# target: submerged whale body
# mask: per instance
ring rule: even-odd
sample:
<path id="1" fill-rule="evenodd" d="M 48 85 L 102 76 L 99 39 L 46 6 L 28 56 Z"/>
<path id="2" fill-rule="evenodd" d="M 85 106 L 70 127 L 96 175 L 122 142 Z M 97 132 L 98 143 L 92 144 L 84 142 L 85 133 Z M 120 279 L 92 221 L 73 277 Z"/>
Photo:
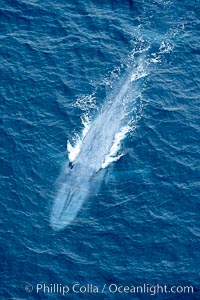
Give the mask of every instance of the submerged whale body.
<path id="1" fill-rule="evenodd" d="M 90 186 L 89 182 L 92 178 L 93 174 L 92 170 L 89 171 L 89 169 L 82 165 L 77 164 L 71 169 L 68 167 L 68 169 L 66 173 L 66 177 L 67 181 L 60 183 L 60 187 L 57 195 L 53 205 L 53 209 L 51 215 L 51 226 L 56 230 L 62 229 L 73 221 L 82 205 L 83 200 L 87 197 L 90 190 Z"/>
<path id="2" fill-rule="evenodd" d="M 97 172 L 105 165 L 105 160 L 112 148 L 113 143 L 117 133 L 119 133 L 122 126 L 122 121 L 128 101 L 130 101 L 130 89 L 132 89 L 132 74 L 129 70 L 122 79 L 120 83 L 105 103 L 102 109 L 90 127 L 82 142 L 79 154 L 78 155 L 73 162 L 70 162 L 65 171 L 66 175 L 66 180 L 61 183 L 52 208 L 51 217 L 51 226 L 56 230 L 61 230 L 73 221 L 81 207 L 85 199 L 89 196 L 93 182 Z"/>

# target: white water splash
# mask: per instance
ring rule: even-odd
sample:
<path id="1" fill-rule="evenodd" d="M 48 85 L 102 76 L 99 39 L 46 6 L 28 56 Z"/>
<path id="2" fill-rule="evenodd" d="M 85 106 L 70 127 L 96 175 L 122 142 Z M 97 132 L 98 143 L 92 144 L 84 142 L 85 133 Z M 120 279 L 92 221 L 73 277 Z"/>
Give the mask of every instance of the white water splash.
<path id="1" fill-rule="evenodd" d="M 102 164 L 102 169 L 107 167 L 110 163 L 114 162 L 120 159 L 125 153 L 122 153 L 118 154 L 119 151 L 121 146 L 121 141 L 126 137 L 127 133 L 134 129 L 133 128 L 129 126 L 126 126 L 122 128 L 120 132 L 116 133 L 114 139 L 113 144 L 108 155 L 106 155 L 105 159 Z"/>
<path id="2" fill-rule="evenodd" d="M 72 106 L 75 107 L 79 108 L 83 111 L 88 112 L 92 109 L 97 110 L 96 100 L 95 96 L 95 92 L 89 95 L 80 95 L 80 97 L 78 97 L 78 98 Z"/>
<path id="3" fill-rule="evenodd" d="M 73 162 L 79 154 L 81 149 L 82 142 L 85 137 L 86 136 L 91 125 L 91 123 L 87 114 L 83 114 L 85 115 L 81 116 L 81 120 L 83 127 L 83 131 L 82 129 L 81 135 L 75 134 L 76 135 L 72 138 L 73 142 L 73 146 L 68 139 L 67 144 L 68 157 L 70 162 Z"/>
<path id="4" fill-rule="evenodd" d="M 138 68 L 137 68 L 136 72 L 133 72 L 131 76 L 131 81 L 135 81 L 139 79 L 147 76 L 148 74 L 147 70 L 144 68 L 143 64 L 139 64 Z"/>
<path id="5" fill-rule="evenodd" d="M 161 54 L 168 53 L 172 52 L 174 47 L 172 43 L 168 42 L 166 42 L 162 41 L 160 45 L 160 48 L 159 49 Z"/>

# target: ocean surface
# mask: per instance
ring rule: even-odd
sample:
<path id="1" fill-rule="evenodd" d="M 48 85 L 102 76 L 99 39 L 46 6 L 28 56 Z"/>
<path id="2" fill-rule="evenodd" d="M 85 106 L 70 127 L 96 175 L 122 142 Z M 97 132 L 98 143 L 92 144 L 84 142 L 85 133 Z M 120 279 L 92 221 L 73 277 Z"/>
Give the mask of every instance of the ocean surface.
<path id="1" fill-rule="evenodd" d="M 131 299 L 137 300 L 160 299 L 176 299 L 191 300 L 200 299 L 200 238 L 199 215 L 200 210 L 199 193 L 199 140 L 200 124 L 199 120 L 200 74 L 200 3 L 196 0 L 126 0 L 88 0 L 50 1 L 24 0 L 1 0 L 0 54 L 1 66 L 1 156 L 0 267 L 0 300 L 39 299 Z M 111 151 L 105 158 L 97 174 L 96 179 L 76 216 L 72 222 L 62 230 L 54 230 L 50 221 L 53 204 L 66 168 L 81 152 L 84 139 L 103 109 L 112 105 L 116 109 L 111 124 L 118 124 Z M 161 285 L 174 286 L 193 286 L 193 293 L 124 293 L 109 291 L 110 286 L 141 286 L 145 284 L 151 286 Z M 128 86 L 128 92 L 123 100 L 124 110 L 117 109 L 116 100 L 124 81 Z M 75 283 L 85 286 L 92 284 L 99 288 L 99 292 L 73 292 L 72 287 Z M 54 285 L 69 286 L 70 291 L 63 296 L 59 291 L 43 290 L 44 284 L 49 287 Z M 94 139 L 101 149 L 112 141 L 105 133 L 102 119 L 102 132 L 104 139 Z M 130 82 L 126 81 L 126 71 L 132 69 Z M 94 159 L 99 154 L 91 152 Z"/>

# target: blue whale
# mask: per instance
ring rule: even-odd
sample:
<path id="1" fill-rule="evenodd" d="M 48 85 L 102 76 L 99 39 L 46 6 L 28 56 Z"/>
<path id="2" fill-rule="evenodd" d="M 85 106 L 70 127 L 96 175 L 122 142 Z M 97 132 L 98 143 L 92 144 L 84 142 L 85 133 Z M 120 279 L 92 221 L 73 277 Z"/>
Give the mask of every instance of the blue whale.
<path id="1" fill-rule="evenodd" d="M 132 90 L 136 91 L 137 87 L 135 83 L 137 75 L 140 79 L 140 70 L 136 70 L 134 73 L 134 80 L 132 80 L 133 77 L 132 70 L 128 70 L 117 85 L 115 89 L 108 98 L 95 120 L 94 120 L 82 142 L 79 154 L 70 165 L 65 167 L 65 180 L 61 183 L 53 204 L 50 220 L 51 225 L 54 230 L 60 230 L 64 228 L 74 220 L 84 201 L 89 195 L 93 186 L 96 174 L 101 170 L 106 158 L 109 154 L 115 139 L 117 133 L 119 133 L 123 125 L 124 117 L 127 113 L 128 105 L 133 98 L 137 97 Z"/>

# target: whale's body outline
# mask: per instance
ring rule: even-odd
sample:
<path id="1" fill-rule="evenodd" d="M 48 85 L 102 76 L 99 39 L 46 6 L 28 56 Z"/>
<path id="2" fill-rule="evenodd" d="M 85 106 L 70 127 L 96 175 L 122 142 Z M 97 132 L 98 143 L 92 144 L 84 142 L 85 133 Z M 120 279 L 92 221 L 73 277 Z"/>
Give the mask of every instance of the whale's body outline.
<path id="1" fill-rule="evenodd" d="M 80 152 L 71 165 L 73 167 L 66 166 L 65 171 L 67 180 L 61 183 L 57 194 L 53 204 L 50 221 L 53 229 L 60 230 L 64 228 L 74 220 L 84 201 L 87 198 L 91 191 L 93 181 L 96 173 L 100 171 L 103 163 L 111 148 L 116 135 L 119 132 L 122 125 L 124 110 L 126 106 L 126 96 L 133 87 L 131 83 L 133 82 L 132 77 L 132 69 L 128 69 L 122 78 L 116 89 L 111 94 L 103 106 L 100 112 L 94 120 L 82 142 Z M 133 88 L 136 88 L 135 83 Z"/>

